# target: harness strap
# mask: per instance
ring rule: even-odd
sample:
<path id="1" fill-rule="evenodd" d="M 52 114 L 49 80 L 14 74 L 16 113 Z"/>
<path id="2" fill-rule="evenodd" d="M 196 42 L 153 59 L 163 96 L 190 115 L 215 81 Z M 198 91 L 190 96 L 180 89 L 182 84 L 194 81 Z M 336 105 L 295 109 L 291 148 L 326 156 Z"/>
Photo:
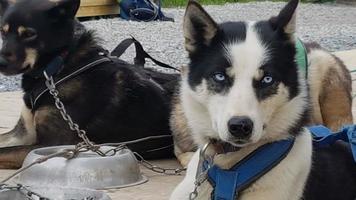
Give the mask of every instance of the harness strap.
<path id="1" fill-rule="evenodd" d="M 56 86 L 66 81 L 93 67 L 101 64 L 107 62 L 111 62 L 111 59 L 107 57 L 102 58 L 94 61 L 80 68 L 68 75 L 59 79 L 55 79 L 55 84 Z M 56 74 L 57 73 L 59 68 L 63 67 L 63 58 L 59 56 L 58 56 L 50 62 L 47 66 L 44 71 L 48 76 L 52 76 Z M 47 93 L 49 88 L 45 87 L 38 90 L 34 90 L 30 95 L 31 106 L 33 110 L 37 102 L 42 96 L 43 94 Z"/>
<path id="2" fill-rule="evenodd" d="M 146 52 L 140 42 L 139 42 L 133 37 L 123 40 L 110 54 L 111 56 L 120 57 L 133 43 L 135 46 L 136 52 L 136 56 L 134 59 L 134 64 L 140 66 L 144 66 L 146 61 L 145 62 L 145 58 L 147 58 L 153 61 L 155 64 L 164 68 L 171 69 L 178 71 L 180 71 L 180 70 L 167 64 L 161 62 L 155 59 Z"/>
<path id="3" fill-rule="evenodd" d="M 99 65 L 105 62 L 110 62 L 114 60 L 111 56 L 118 58 L 133 44 L 135 44 L 136 52 L 136 56 L 134 59 L 134 64 L 143 67 L 145 64 L 145 58 L 149 58 L 156 64 L 164 68 L 173 69 L 179 71 L 179 70 L 173 67 L 159 61 L 150 56 L 143 48 L 142 46 L 134 37 L 123 40 L 111 53 L 108 57 L 106 52 L 99 52 L 98 56 L 102 56 L 102 58 L 93 61 L 80 68 L 66 76 L 62 78 L 55 78 L 55 75 L 62 69 L 64 64 L 64 60 L 63 56 L 57 56 L 45 67 L 43 72 L 47 75 L 54 77 L 55 84 L 56 86 L 78 75 L 91 68 Z M 48 88 L 44 87 L 40 87 L 34 90 L 30 94 L 30 100 L 32 109 L 34 109 L 37 102 L 42 96 L 44 93 L 48 92 Z M 150 81 L 163 91 L 165 91 L 160 84 L 155 81 L 151 78 Z"/>
<path id="4" fill-rule="evenodd" d="M 356 163 L 356 125 L 351 125 L 343 128 L 338 132 L 334 133 L 329 129 L 324 126 L 316 126 L 308 127 L 308 128 L 313 135 L 313 145 L 316 147 L 320 147 L 320 148 L 332 145 L 333 144 L 337 141 L 341 140 L 345 142 L 350 144 L 351 149 L 355 163 Z"/>
<path id="5" fill-rule="evenodd" d="M 244 189 L 248 186 L 253 182 L 262 176 L 279 163 L 284 159 L 289 152 L 292 147 L 294 143 L 294 139 L 286 139 L 279 141 L 275 142 L 266 144 L 260 147 L 238 163 L 229 170 L 225 170 L 215 165 L 211 167 L 208 171 L 208 178 L 210 182 L 213 186 L 214 190 L 212 195 L 214 200 L 234 200 L 238 194 L 238 192 Z M 203 169 L 206 170 L 208 166 L 208 162 L 206 160 L 203 165 Z"/>

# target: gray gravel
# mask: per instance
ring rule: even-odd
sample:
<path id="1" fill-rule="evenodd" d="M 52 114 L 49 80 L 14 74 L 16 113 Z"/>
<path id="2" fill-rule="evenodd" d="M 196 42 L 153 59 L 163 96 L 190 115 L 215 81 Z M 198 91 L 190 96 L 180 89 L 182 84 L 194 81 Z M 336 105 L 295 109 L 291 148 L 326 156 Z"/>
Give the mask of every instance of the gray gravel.
<path id="1" fill-rule="evenodd" d="M 178 67 L 187 62 L 186 55 L 183 48 L 182 25 L 182 19 L 184 12 L 183 8 L 177 9 L 164 9 L 167 14 L 174 16 L 176 22 L 151 22 L 147 23 L 139 22 L 130 22 L 122 20 L 118 18 L 112 19 L 103 19 L 84 22 L 87 28 L 96 30 L 99 37 L 103 39 L 102 43 L 107 49 L 111 50 L 122 40 L 131 35 L 143 43 L 146 50 L 157 59 Z M 356 7 L 347 6 L 332 4 L 301 4 L 298 15 L 298 35 L 305 41 L 315 41 L 319 43 L 324 47 L 332 51 L 345 50 L 356 48 Z M 219 22 L 230 20 L 256 20 L 265 19 L 278 13 L 284 3 L 260 2 L 258 3 L 243 3 L 227 4 L 223 6 L 205 6 L 218 23 Z M 0 75 L 0 91 L 6 91 L 19 90 L 20 81 L 20 77 L 5 77 Z M 122 58 L 130 61 L 133 55 L 132 49 Z"/>

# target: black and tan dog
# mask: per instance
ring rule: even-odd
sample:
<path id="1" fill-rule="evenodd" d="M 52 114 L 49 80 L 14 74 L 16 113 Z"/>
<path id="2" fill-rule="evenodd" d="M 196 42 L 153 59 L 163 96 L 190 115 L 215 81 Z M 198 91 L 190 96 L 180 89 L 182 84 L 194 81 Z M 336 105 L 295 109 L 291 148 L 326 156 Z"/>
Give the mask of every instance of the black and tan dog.
<path id="1" fill-rule="evenodd" d="M 45 78 L 42 73 L 54 59 L 60 57 L 65 62 L 55 75 L 55 80 L 62 79 L 91 62 L 107 57 L 104 49 L 99 46 L 92 32 L 85 30 L 78 34 L 74 32 L 76 24 L 75 16 L 80 4 L 80 0 L 60 0 L 56 1 L 42 0 L 20 0 L 16 2 L 1 0 L 1 33 L 3 41 L 0 58 L 0 72 L 6 75 L 23 74 L 22 84 L 25 105 L 22 112 L 21 118 L 15 128 L 10 132 L 0 135 L 0 168 L 13 168 L 20 167 L 24 158 L 29 151 L 37 147 L 44 146 L 68 144 L 75 144 L 81 140 L 68 126 L 54 105 L 54 101 L 48 92 L 41 94 L 45 87 Z M 170 92 L 164 81 L 157 87 L 157 81 L 147 78 L 149 73 L 159 74 L 155 72 L 146 70 L 139 66 L 133 66 L 117 59 L 111 59 L 86 70 L 72 78 L 57 85 L 59 96 L 73 120 L 86 130 L 89 138 L 96 143 L 117 142 L 126 141 L 153 135 L 163 135 L 170 134 L 168 122 L 170 109 Z M 131 147 L 149 158 L 167 157 L 172 153 L 168 150 L 148 153 L 146 150 L 159 148 L 163 145 L 169 146 L 171 139 L 161 139 Z M 163 75 L 170 81 L 176 81 L 176 75 Z"/>

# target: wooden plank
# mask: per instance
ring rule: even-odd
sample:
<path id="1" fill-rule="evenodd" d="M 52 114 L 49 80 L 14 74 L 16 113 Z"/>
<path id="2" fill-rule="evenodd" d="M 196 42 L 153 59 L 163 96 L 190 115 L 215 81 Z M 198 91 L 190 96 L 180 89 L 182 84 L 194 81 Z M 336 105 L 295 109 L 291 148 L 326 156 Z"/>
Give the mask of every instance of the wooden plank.
<path id="1" fill-rule="evenodd" d="M 103 6 L 90 6 L 80 7 L 77 13 L 77 17 L 84 17 L 93 16 L 110 15 L 119 14 L 119 5 L 107 5 Z"/>
<path id="2" fill-rule="evenodd" d="M 114 0 L 81 0 L 81 2 L 80 6 L 82 7 L 91 6 L 95 6 L 110 5 L 117 5 L 118 3 L 118 1 Z"/>
<path id="3" fill-rule="evenodd" d="M 356 0 L 336 0 L 336 3 L 348 5 L 352 6 L 356 6 Z"/>

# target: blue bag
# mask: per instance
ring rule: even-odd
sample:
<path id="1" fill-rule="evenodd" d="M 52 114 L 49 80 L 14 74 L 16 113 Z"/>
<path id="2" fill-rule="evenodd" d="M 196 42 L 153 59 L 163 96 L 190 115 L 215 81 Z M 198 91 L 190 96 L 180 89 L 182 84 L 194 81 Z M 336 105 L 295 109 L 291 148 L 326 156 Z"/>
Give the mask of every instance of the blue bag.
<path id="1" fill-rule="evenodd" d="M 174 21 L 173 18 L 166 17 L 163 13 L 161 9 L 161 2 L 160 0 L 157 6 L 153 1 L 149 0 L 122 0 L 119 5 L 120 5 L 120 17 L 127 20 L 140 21 L 144 21 L 146 22 L 155 20 L 170 21 Z"/>

